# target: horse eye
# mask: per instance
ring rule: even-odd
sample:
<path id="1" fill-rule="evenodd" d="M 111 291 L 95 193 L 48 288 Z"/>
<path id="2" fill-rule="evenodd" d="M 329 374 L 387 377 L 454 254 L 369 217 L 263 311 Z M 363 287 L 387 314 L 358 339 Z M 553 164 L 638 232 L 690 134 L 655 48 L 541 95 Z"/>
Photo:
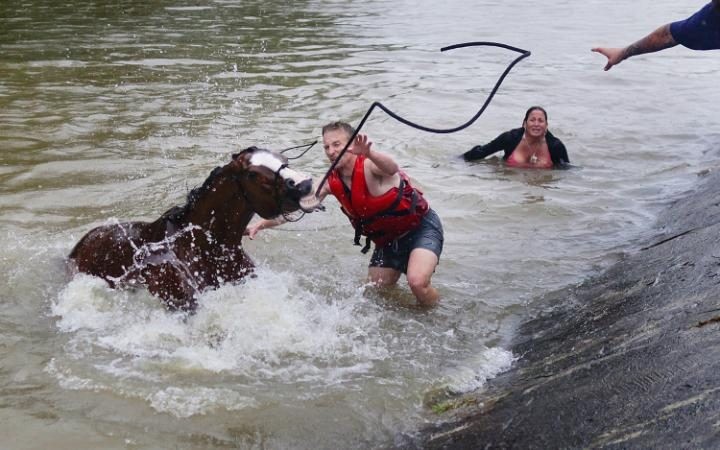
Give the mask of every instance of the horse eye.
<path id="1" fill-rule="evenodd" d="M 252 180 L 256 179 L 258 175 L 256 172 L 250 171 L 248 173 L 248 178 Z"/>

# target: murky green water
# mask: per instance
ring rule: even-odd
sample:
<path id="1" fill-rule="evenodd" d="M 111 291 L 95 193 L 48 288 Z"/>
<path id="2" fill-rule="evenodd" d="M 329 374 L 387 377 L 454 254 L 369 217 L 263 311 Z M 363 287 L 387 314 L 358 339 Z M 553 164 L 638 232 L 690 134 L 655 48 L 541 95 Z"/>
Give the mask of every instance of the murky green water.
<path id="1" fill-rule="evenodd" d="M 611 262 L 648 231 L 655 212 L 672 196 L 692 187 L 699 171 L 717 166 L 716 74 L 720 66 L 718 55 L 677 49 L 631 60 L 607 73 L 590 46 L 629 43 L 663 23 L 690 14 L 694 7 L 673 2 L 547 2 L 541 5 L 494 1 L 405 2 L 137 1 L 47 2 L 30 0 L 0 3 L 0 265 L 3 313 L 0 317 L 0 431 L 8 448 L 374 448 L 406 443 L 424 422 L 439 420 L 430 409 L 430 399 L 443 390 L 478 389 L 513 358 L 505 349 L 515 324 L 542 293 L 577 282 Z M 146 292 L 114 292 L 93 278 L 67 275 L 63 258 L 87 229 L 109 220 L 152 219 L 178 202 L 233 152 L 253 144 L 280 149 L 317 139 L 322 125 L 337 118 L 356 124 L 376 99 L 410 119 L 440 129 L 459 125 L 474 114 L 513 55 L 500 49 L 466 49 L 440 54 L 443 45 L 491 39 L 531 50 L 534 54 L 516 67 L 483 117 L 469 129 L 450 135 L 433 135 L 405 127 L 377 111 L 365 127 L 378 148 L 392 153 L 419 184 L 443 220 L 447 243 L 434 281 L 443 296 L 440 307 L 425 313 L 406 307 L 413 297 L 405 284 L 382 295 L 364 289 L 367 258 L 351 245 L 352 232 L 332 199 L 327 210 L 266 234 L 246 246 L 260 268 L 257 279 L 204 294 L 199 312 L 190 318 L 169 314 Z M 507 169 L 495 161 L 468 166 L 455 156 L 519 124 L 529 105 L 542 103 L 550 113 L 550 129 L 566 143 L 575 170 L 539 173 Z M 293 163 L 296 168 L 320 177 L 327 166 L 319 148 Z"/>

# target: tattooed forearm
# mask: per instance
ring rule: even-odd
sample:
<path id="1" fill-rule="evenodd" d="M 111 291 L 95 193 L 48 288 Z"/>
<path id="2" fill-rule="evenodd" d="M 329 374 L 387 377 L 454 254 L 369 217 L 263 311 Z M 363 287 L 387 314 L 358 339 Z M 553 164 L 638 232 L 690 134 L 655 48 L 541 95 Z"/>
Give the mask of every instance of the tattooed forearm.
<path id="1" fill-rule="evenodd" d="M 667 24 L 662 26 L 647 36 L 625 48 L 623 55 L 623 59 L 626 59 L 632 56 L 659 51 L 677 45 L 670 31 L 670 25 Z"/>
<path id="2" fill-rule="evenodd" d="M 626 59 L 632 56 L 639 54 L 646 53 L 642 51 L 641 50 L 640 45 L 641 41 L 632 44 L 625 48 L 624 52 L 623 53 L 623 59 Z"/>

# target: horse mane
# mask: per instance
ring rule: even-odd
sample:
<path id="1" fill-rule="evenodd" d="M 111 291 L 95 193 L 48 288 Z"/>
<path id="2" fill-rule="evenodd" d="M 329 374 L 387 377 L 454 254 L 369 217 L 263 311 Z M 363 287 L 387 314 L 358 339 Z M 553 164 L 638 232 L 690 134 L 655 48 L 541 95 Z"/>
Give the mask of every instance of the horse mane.
<path id="1" fill-rule="evenodd" d="M 159 220 L 168 221 L 176 225 L 180 225 L 184 218 L 195 206 L 195 204 L 202 195 L 210 189 L 220 174 L 223 167 L 219 166 L 214 169 L 203 183 L 202 185 L 191 190 L 187 195 L 185 204 L 181 206 L 177 205 L 171 208 L 162 215 Z M 241 155 L 247 152 L 253 152 L 259 149 L 253 146 L 232 155 L 232 161 L 236 160 Z"/>
<path id="2" fill-rule="evenodd" d="M 219 166 L 214 168 L 202 185 L 191 190 L 187 195 L 185 204 L 181 206 L 177 205 L 166 211 L 160 218 L 160 220 L 171 222 L 176 225 L 180 224 L 187 213 L 191 211 L 200 197 L 209 190 L 216 180 L 221 172 L 222 168 Z"/>

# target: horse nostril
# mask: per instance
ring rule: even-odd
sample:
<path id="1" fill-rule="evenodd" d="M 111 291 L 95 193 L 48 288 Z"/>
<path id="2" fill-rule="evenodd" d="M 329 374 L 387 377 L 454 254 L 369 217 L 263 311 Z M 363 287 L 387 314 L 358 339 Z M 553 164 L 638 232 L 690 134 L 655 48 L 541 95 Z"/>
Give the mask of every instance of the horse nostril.
<path id="1" fill-rule="evenodd" d="M 312 180 L 310 179 L 306 179 L 308 180 L 304 180 L 297 185 L 297 188 L 302 196 L 308 195 L 312 190 Z"/>
<path id="2" fill-rule="evenodd" d="M 287 179 L 285 182 L 287 188 L 290 189 L 294 189 L 296 185 L 295 181 L 291 179 Z"/>

